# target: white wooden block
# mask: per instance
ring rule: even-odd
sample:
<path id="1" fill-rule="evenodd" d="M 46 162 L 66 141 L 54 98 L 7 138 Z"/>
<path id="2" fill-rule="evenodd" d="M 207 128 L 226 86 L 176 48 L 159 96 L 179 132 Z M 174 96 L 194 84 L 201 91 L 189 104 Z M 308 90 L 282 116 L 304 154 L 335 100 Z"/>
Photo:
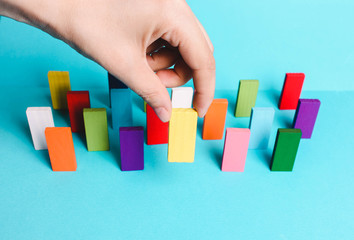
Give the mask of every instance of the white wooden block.
<path id="1" fill-rule="evenodd" d="M 192 104 L 193 96 L 194 91 L 192 87 L 180 87 L 176 88 L 172 88 L 172 108 L 191 108 Z"/>
<path id="2" fill-rule="evenodd" d="M 38 150 L 47 149 L 47 145 L 45 135 L 45 129 L 48 127 L 54 127 L 54 123 L 53 118 L 51 107 L 28 107 L 26 111 L 26 113 L 31 133 L 34 146 L 35 149 Z"/>
<path id="3" fill-rule="evenodd" d="M 249 149 L 266 149 L 268 146 L 268 144 L 272 128 L 274 117 L 275 110 L 273 108 L 269 107 L 253 107 L 252 110 L 249 127 L 251 132 L 250 136 Z"/>

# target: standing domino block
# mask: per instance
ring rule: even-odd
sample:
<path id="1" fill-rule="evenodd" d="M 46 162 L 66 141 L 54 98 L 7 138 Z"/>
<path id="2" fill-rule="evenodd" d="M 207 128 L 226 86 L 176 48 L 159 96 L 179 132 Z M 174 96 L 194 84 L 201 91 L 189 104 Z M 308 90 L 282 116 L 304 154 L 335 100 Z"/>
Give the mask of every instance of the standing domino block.
<path id="1" fill-rule="evenodd" d="M 147 135 L 147 144 L 150 145 L 160 144 L 164 144 L 168 143 L 168 141 L 169 123 L 167 122 L 165 123 L 160 120 L 153 109 L 148 105 L 147 104 L 146 115 Z"/>
<path id="2" fill-rule="evenodd" d="M 84 108 L 83 113 L 85 129 L 86 138 L 88 151 L 109 151 L 109 142 L 107 122 L 107 116 L 105 108 Z"/>
<path id="3" fill-rule="evenodd" d="M 65 71 L 49 71 L 48 74 L 48 79 L 53 107 L 53 109 L 57 110 L 62 109 L 66 109 L 68 108 L 67 103 L 67 92 L 71 90 L 69 75 L 69 72 Z"/>
<path id="4" fill-rule="evenodd" d="M 168 153 L 168 162 L 194 162 L 195 146 L 197 125 L 197 112 L 193 109 L 189 108 L 185 109 L 181 108 L 172 109 L 172 113 L 171 118 L 169 124 L 169 130 Z"/>
<path id="5" fill-rule="evenodd" d="M 89 92 L 87 91 L 68 91 L 67 94 L 68 109 L 69 111 L 70 121 L 72 132 L 82 132 L 84 131 L 83 110 L 85 108 L 90 108 L 90 103 Z"/>
<path id="6" fill-rule="evenodd" d="M 50 158 L 51 165 L 53 171 L 76 171 L 77 166 L 72 135 L 70 127 L 50 127 L 45 129 L 45 135 L 48 146 L 48 150 Z"/>
<path id="7" fill-rule="evenodd" d="M 269 107 L 254 107 L 256 108 L 252 108 L 252 110 L 249 127 L 251 132 L 250 137 L 249 149 L 266 149 L 268 146 L 270 136 L 272 128 L 274 117 L 275 111 L 273 108 Z"/>
<path id="8" fill-rule="evenodd" d="M 120 139 L 121 165 L 121 170 L 125 171 L 144 170 L 144 127 L 122 127 L 119 129 Z"/>
<path id="9" fill-rule="evenodd" d="M 113 129 L 119 129 L 119 127 L 127 127 L 132 125 L 132 104 L 131 91 L 128 89 L 111 89 L 111 93 L 112 115 L 112 125 Z"/>
<path id="10" fill-rule="evenodd" d="M 271 162 L 271 171 L 292 171 L 295 160 L 299 145 L 302 133 L 300 129 L 278 129 L 275 145 Z"/>
<path id="11" fill-rule="evenodd" d="M 227 128 L 226 133 L 224 147 L 222 164 L 221 171 L 239 172 L 243 172 L 244 170 L 247 154 L 250 135 L 250 130 L 247 128 Z"/>
<path id="12" fill-rule="evenodd" d="M 144 111 L 146 114 L 146 108 L 147 104 L 144 100 Z"/>
<path id="13" fill-rule="evenodd" d="M 279 103 L 279 109 L 282 110 L 295 110 L 297 107 L 298 101 L 301 94 L 303 83 L 305 78 L 305 74 L 303 73 L 286 73 L 286 74 L 282 91 Z"/>
<path id="14" fill-rule="evenodd" d="M 259 85 L 259 81 L 257 80 L 240 80 L 238 92 L 236 105 L 235 112 L 235 116 L 238 117 L 250 117 L 251 113 L 251 109 L 255 106 L 258 90 Z"/>
<path id="15" fill-rule="evenodd" d="M 118 79 L 108 72 L 108 79 L 109 91 L 109 95 L 110 107 L 111 105 L 111 89 L 126 89 L 128 88 L 122 81 Z"/>
<path id="16" fill-rule="evenodd" d="M 53 118 L 52 111 L 50 107 L 28 107 L 26 111 L 26 113 L 31 133 L 34 146 L 35 150 L 40 150 L 47 149 L 47 145 L 45 137 L 45 129 L 48 127 L 54 127 L 54 123 Z"/>
<path id="17" fill-rule="evenodd" d="M 177 88 L 172 88 L 172 108 L 191 108 L 192 104 L 193 97 L 193 93 L 194 91 L 192 87 L 179 87 Z"/>
<path id="18" fill-rule="evenodd" d="M 227 99 L 214 99 L 209 108 L 204 118 L 202 139 L 207 140 L 218 140 L 223 138 L 224 132 L 225 123 L 227 111 L 228 102 Z"/>
<path id="19" fill-rule="evenodd" d="M 311 138 L 317 117 L 321 102 L 317 99 L 300 99 L 297 108 L 294 120 L 293 128 L 301 129 L 302 134 L 302 138 Z"/>

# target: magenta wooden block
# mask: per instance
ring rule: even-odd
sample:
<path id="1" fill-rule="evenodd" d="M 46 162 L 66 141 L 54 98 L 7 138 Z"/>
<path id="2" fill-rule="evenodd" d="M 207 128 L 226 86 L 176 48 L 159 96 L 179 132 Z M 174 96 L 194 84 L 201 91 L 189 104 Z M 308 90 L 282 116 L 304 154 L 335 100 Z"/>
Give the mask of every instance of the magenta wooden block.
<path id="1" fill-rule="evenodd" d="M 321 102 L 317 99 L 300 99 L 297 108 L 294 120 L 293 128 L 297 129 L 301 129 L 302 135 L 301 139 L 302 138 L 311 138 L 317 117 Z"/>
<path id="2" fill-rule="evenodd" d="M 119 129 L 120 139 L 121 163 L 121 170 L 125 171 L 144 170 L 144 127 L 122 127 Z"/>

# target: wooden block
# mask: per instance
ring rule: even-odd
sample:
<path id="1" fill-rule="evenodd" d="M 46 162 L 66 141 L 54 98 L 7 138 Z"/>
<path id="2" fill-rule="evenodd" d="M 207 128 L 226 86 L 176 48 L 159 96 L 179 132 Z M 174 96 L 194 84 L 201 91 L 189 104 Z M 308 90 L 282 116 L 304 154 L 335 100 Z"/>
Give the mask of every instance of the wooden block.
<path id="1" fill-rule="evenodd" d="M 45 135 L 47 143 L 50 160 L 53 171 L 76 171 L 77 166 L 72 135 L 70 127 L 50 127 L 45 129 Z"/>
<path id="2" fill-rule="evenodd" d="M 224 130 L 227 111 L 228 102 L 227 99 L 214 99 L 207 112 L 204 118 L 203 129 L 202 138 L 205 140 L 215 140 L 222 139 L 224 134 Z"/>
<path id="3" fill-rule="evenodd" d="M 223 157 L 221 170 L 224 171 L 239 172 L 243 172 L 244 170 L 247 154 L 250 135 L 250 130 L 247 128 L 227 128 L 226 133 L 224 145 Z"/>
<path id="4" fill-rule="evenodd" d="M 86 138 L 88 151 L 105 151 L 109 150 L 109 142 L 107 122 L 107 116 L 105 108 L 84 108 L 83 113 L 85 129 Z"/>
<path id="5" fill-rule="evenodd" d="M 293 128 L 300 129 L 302 133 L 302 138 L 311 138 L 312 134 L 316 121 L 319 110 L 321 104 L 320 100 L 316 99 L 300 99 L 297 108 L 294 119 Z"/>
<path id="6" fill-rule="evenodd" d="M 264 149 L 268 148 L 268 145 L 271 132 L 274 119 L 275 110 L 273 108 L 269 107 L 254 107 L 256 108 L 252 108 L 252 112 L 249 126 L 251 134 L 250 133 L 250 138 L 249 149 Z"/>
<path id="7" fill-rule="evenodd" d="M 121 165 L 121 170 L 125 171 L 144 170 L 144 127 L 122 127 L 119 129 L 120 139 Z"/>
<path id="8" fill-rule="evenodd" d="M 65 71 L 49 71 L 48 74 L 48 79 L 53 107 L 53 109 L 57 110 L 62 109 L 66 109 L 68 108 L 67 103 L 67 92 L 71 90 L 69 75 L 69 72 Z"/>
<path id="9" fill-rule="evenodd" d="M 147 104 L 144 100 L 144 112 L 146 112 L 146 106 Z"/>
<path id="10" fill-rule="evenodd" d="M 147 135 L 147 144 L 149 145 L 162 144 L 167 144 L 168 142 L 169 121 L 165 123 L 160 120 L 152 108 L 148 105 L 147 104 L 146 115 Z"/>
<path id="11" fill-rule="evenodd" d="M 180 87 L 176 88 L 172 88 L 172 108 L 191 108 L 192 104 L 193 96 L 194 91 L 192 87 Z"/>
<path id="12" fill-rule="evenodd" d="M 171 118 L 169 124 L 169 130 L 168 153 L 168 162 L 194 162 L 195 148 L 196 135 L 197 125 L 197 112 L 193 109 L 189 108 L 173 108 Z"/>
<path id="13" fill-rule="evenodd" d="M 109 91 L 109 95 L 110 107 L 111 105 L 111 89 L 126 89 L 128 88 L 122 81 L 115 77 L 111 74 L 108 71 L 108 79 Z"/>
<path id="14" fill-rule="evenodd" d="M 111 93 L 112 115 L 112 127 L 117 130 L 121 127 L 125 127 L 132 126 L 132 102 L 131 93 L 130 89 L 111 89 Z"/>
<path id="15" fill-rule="evenodd" d="M 255 106 L 258 90 L 259 85 L 259 81 L 257 80 L 240 80 L 238 92 L 236 105 L 235 112 L 235 116 L 238 117 L 250 117 L 251 113 L 251 109 Z"/>
<path id="16" fill-rule="evenodd" d="M 297 107 L 298 101 L 301 94 L 303 83 L 305 78 L 305 74 L 303 73 L 286 73 L 286 74 L 282 91 L 279 103 L 279 109 L 282 110 L 295 110 Z"/>
<path id="17" fill-rule="evenodd" d="M 72 132 L 84 132 L 83 110 L 85 108 L 90 108 L 90 103 L 89 92 L 87 91 L 68 91 L 67 94 L 68 109 L 69 113 L 71 128 Z"/>
<path id="18" fill-rule="evenodd" d="M 53 118 L 52 111 L 50 107 L 28 107 L 26 111 L 27 118 L 35 150 L 40 150 L 47 149 L 47 145 L 45 137 L 45 129 L 48 127 L 54 127 L 54 123 Z"/>
<path id="19" fill-rule="evenodd" d="M 275 145 L 271 162 L 271 171 L 292 171 L 295 160 L 299 145 L 302 133 L 300 129 L 278 129 Z"/>

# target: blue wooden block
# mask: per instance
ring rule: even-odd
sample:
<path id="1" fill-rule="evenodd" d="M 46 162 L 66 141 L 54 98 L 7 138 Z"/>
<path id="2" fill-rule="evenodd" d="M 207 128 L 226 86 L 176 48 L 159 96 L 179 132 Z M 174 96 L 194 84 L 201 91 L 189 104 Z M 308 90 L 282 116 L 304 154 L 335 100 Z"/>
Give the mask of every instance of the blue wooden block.
<path id="1" fill-rule="evenodd" d="M 109 95 L 110 107 L 111 105 L 111 89 L 126 89 L 128 88 L 122 81 L 115 77 L 111 74 L 108 71 L 108 79 L 109 91 Z"/>
<path id="2" fill-rule="evenodd" d="M 252 109 L 249 128 L 251 132 L 250 136 L 249 149 L 266 149 L 268 146 L 269 138 L 271 133 L 274 117 L 275 112 L 273 108 L 269 107 L 254 107 Z"/>
<path id="3" fill-rule="evenodd" d="M 130 89 L 111 89 L 111 93 L 112 113 L 112 128 L 117 130 L 121 127 L 128 127 L 132 126 L 132 102 L 131 93 Z"/>

